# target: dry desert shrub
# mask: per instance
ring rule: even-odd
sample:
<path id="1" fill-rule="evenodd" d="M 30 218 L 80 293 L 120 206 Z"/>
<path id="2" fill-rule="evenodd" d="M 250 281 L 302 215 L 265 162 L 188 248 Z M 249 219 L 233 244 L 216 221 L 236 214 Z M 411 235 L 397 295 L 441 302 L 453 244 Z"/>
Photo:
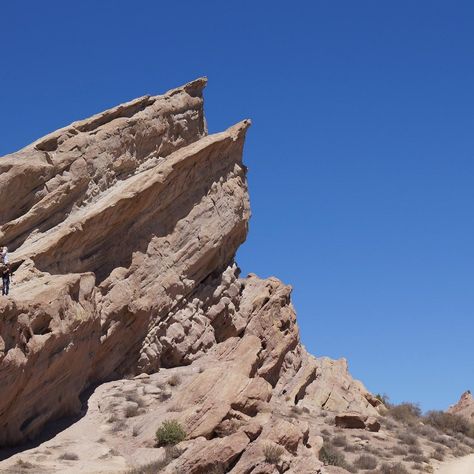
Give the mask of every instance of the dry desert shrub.
<path id="1" fill-rule="evenodd" d="M 110 428 L 111 431 L 114 432 L 118 432 L 123 431 L 126 429 L 127 425 L 123 420 L 119 420 L 115 422 L 114 422 Z"/>
<path id="2" fill-rule="evenodd" d="M 344 447 L 344 451 L 347 452 L 355 452 L 361 449 L 360 448 L 360 447 L 356 445 L 352 444 L 348 444 Z"/>
<path id="3" fill-rule="evenodd" d="M 415 443 L 409 446 L 408 451 L 409 453 L 413 455 L 420 456 L 424 453 L 423 452 L 418 443 L 418 442 Z"/>
<path id="4" fill-rule="evenodd" d="M 179 375 L 175 374 L 169 378 L 167 382 L 170 386 L 175 387 L 181 384 L 181 378 Z"/>
<path id="5" fill-rule="evenodd" d="M 341 435 L 334 436 L 331 441 L 333 445 L 339 447 L 343 447 L 347 446 L 348 442 L 346 436 L 341 434 Z"/>
<path id="6" fill-rule="evenodd" d="M 391 405 L 387 412 L 387 415 L 396 420 L 406 425 L 411 426 L 418 424 L 421 420 L 421 409 L 417 404 L 406 402 L 397 405 Z"/>
<path id="7" fill-rule="evenodd" d="M 329 465 L 341 467 L 351 472 L 357 472 L 357 469 L 355 467 L 348 463 L 343 453 L 338 450 L 334 445 L 328 442 L 325 442 L 322 447 L 319 454 L 319 460 L 325 464 L 325 465 Z"/>
<path id="8" fill-rule="evenodd" d="M 127 401 L 136 403 L 140 408 L 145 406 L 147 404 L 146 403 L 143 397 L 142 397 L 136 392 L 131 392 L 133 393 L 129 393 L 126 395 L 126 399 Z"/>
<path id="9" fill-rule="evenodd" d="M 79 458 L 79 456 L 77 454 L 69 452 L 65 452 L 58 457 L 59 460 L 72 460 L 70 461 L 78 460 Z"/>
<path id="10" fill-rule="evenodd" d="M 184 405 L 181 403 L 176 403 L 172 405 L 166 410 L 169 412 L 180 412 L 184 411 Z"/>
<path id="11" fill-rule="evenodd" d="M 186 438 L 186 433 L 183 427 L 177 420 L 172 419 L 164 421 L 158 429 L 156 433 L 156 442 L 157 446 L 170 446 L 175 445 L 182 441 Z"/>
<path id="12" fill-rule="evenodd" d="M 128 405 L 125 407 L 124 414 L 126 418 L 129 418 L 137 416 L 138 412 L 138 406 L 134 404 L 130 404 L 132 405 Z"/>
<path id="13" fill-rule="evenodd" d="M 159 399 L 161 402 L 165 402 L 167 400 L 172 397 L 172 392 L 166 389 L 162 391 L 161 391 L 159 395 Z"/>
<path id="14" fill-rule="evenodd" d="M 391 404 L 390 403 L 390 399 L 388 395 L 384 393 L 385 394 L 383 394 L 378 393 L 374 396 L 386 406 L 384 407 L 390 408 Z"/>
<path id="15" fill-rule="evenodd" d="M 410 474 L 408 470 L 401 463 L 393 464 L 384 463 L 379 469 L 378 473 L 376 474 Z"/>
<path id="16" fill-rule="evenodd" d="M 418 438 L 414 435 L 408 432 L 404 431 L 398 433 L 397 436 L 400 441 L 410 447 L 418 445 Z"/>
<path id="17" fill-rule="evenodd" d="M 474 439 L 474 425 L 462 417 L 458 415 L 453 414 L 440 411 L 429 411 L 424 418 L 425 422 L 444 433 L 453 435 L 459 433 Z"/>
<path id="18" fill-rule="evenodd" d="M 431 454 L 431 458 L 440 461 L 444 461 L 445 455 L 445 450 L 442 448 L 432 451 L 434 452 Z"/>
<path id="19" fill-rule="evenodd" d="M 424 456 L 421 454 L 410 454 L 403 459 L 408 462 L 410 462 L 411 461 L 415 463 L 429 463 L 429 459 L 428 459 Z"/>
<path id="20" fill-rule="evenodd" d="M 294 404 L 291 408 L 291 413 L 295 415 L 301 415 L 303 412 L 303 408 L 299 406 L 295 405 Z"/>
<path id="21" fill-rule="evenodd" d="M 451 449 L 455 449 L 457 448 L 459 443 L 458 442 L 455 438 L 448 436 L 444 438 L 444 444 L 445 446 L 450 448 Z"/>
<path id="22" fill-rule="evenodd" d="M 114 413 L 113 413 L 107 418 L 106 422 L 109 423 L 114 423 L 118 421 L 119 420 L 118 416 Z"/>
<path id="23" fill-rule="evenodd" d="M 376 468 L 378 463 L 376 458 L 373 456 L 365 454 L 361 454 L 354 462 L 354 466 L 360 469 L 367 470 L 371 470 Z"/>
<path id="24" fill-rule="evenodd" d="M 126 472 L 126 474 L 156 474 L 162 470 L 175 459 L 181 455 L 182 451 L 178 450 L 178 448 L 174 446 L 167 446 L 165 450 L 165 456 L 161 459 L 152 462 L 142 466 L 134 468 Z"/>
<path id="25" fill-rule="evenodd" d="M 21 470 L 26 469 L 26 470 L 33 469 L 35 466 L 31 463 L 27 461 L 23 461 L 22 459 L 18 459 L 16 462 L 15 466 Z"/>
<path id="26" fill-rule="evenodd" d="M 280 460 L 284 452 L 284 448 L 278 445 L 272 443 L 268 443 L 263 446 L 263 451 L 264 457 L 266 462 L 270 464 L 277 464 Z"/>
<path id="27" fill-rule="evenodd" d="M 386 417 L 380 417 L 379 419 L 382 426 L 388 430 L 391 431 L 396 429 L 397 428 L 397 424 L 392 418 Z"/>
<path id="28" fill-rule="evenodd" d="M 453 455 L 456 457 L 460 457 L 467 456 L 469 453 L 470 455 L 470 450 L 468 448 L 461 446 L 459 446 L 454 450 Z"/>

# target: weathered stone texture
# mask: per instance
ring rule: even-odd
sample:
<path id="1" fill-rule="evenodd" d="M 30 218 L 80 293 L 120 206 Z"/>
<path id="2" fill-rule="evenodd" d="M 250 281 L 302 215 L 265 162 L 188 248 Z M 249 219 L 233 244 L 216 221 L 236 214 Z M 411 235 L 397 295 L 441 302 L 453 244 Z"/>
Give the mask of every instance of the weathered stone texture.
<path id="1" fill-rule="evenodd" d="M 241 279 L 233 256 L 246 237 L 250 215 L 245 166 L 241 163 L 245 136 L 250 121 L 245 120 L 220 133 L 208 136 L 203 110 L 202 92 L 207 80 L 200 79 L 158 97 L 146 96 L 66 127 L 11 155 L 0 159 L 0 243 L 9 245 L 16 272 L 11 297 L 0 299 L 0 445 L 14 444 L 36 436 L 48 421 L 80 412 L 80 394 L 90 386 L 128 375 L 142 375 L 122 386 L 122 390 L 140 390 L 149 410 L 134 444 L 137 453 L 152 441 L 157 422 L 167 417 L 160 404 L 172 396 L 157 386 L 141 387 L 149 375 L 181 367 L 192 367 L 185 384 L 174 394 L 169 406 L 188 431 L 186 451 L 169 466 L 182 472 L 201 473 L 213 465 L 238 473 L 272 472 L 261 456 L 266 442 L 284 447 L 281 469 L 304 472 L 304 463 L 318 465 L 319 438 L 306 424 L 284 418 L 281 413 L 292 406 L 337 411 L 355 410 L 366 416 L 377 414 L 369 393 L 349 376 L 346 362 L 314 358 L 301 346 L 295 313 L 290 300 L 291 289 L 275 278 L 263 280 L 253 275 Z M 101 418 L 110 405 L 106 387 L 96 392 L 84 424 L 105 423 Z M 138 409 L 133 399 L 121 405 L 122 412 Z M 18 198 L 13 201 L 3 198 L 13 194 Z"/>

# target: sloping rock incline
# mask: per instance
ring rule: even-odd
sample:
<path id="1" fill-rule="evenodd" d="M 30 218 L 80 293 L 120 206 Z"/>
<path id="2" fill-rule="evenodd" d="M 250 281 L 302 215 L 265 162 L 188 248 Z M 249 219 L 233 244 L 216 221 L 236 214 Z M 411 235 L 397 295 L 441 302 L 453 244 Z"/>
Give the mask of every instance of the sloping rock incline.
<path id="1" fill-rule="evenodd" d="M 188 433 L 187 450 L 175 463 L 182 472 L 207 472 L 206 461 L 232 472 L 272 472 L 257 466 L 264 442 L 282 445 L 288 456 L 287 465 L 304 472 L 298 465 L 305 456 L 316 462 L 318 448 L 308 428 L 278 415 L 279 411 L 297 405 L 316 410 L 353 411 L 368 415 L 377 414 L 373 397 L 348 374 L 345 360 L 314 359 L 301 345 L 289 288 L 273 277 L 264 281 L 253 275 L 241 279 L 233 259 L 246 237 L 250 212 L 242 152 L 249 121 L 245 120 L 220 133 L 208 136 L 204 115 L 202 92 L 207 80 L 199 79 L 160 96 L 145 96 L 55 132 L 19 151 L 0 159 L 0 242 L 9 246 L 14 267 L 18 267 L 11 295 L 0 299 L 0 446 L 18 444 L 37 435 L 49 421 L 81 412 L 80 396 L 88 388 L 104 382 L 142 374 L 164 374 L 182 367 L 186 382 L 173 396 L 173 405 Z M 133 434 L 135 445 L 127 447 L 126 464 L 133 464 L 133 453 L 151 441 L 158 423 L 169 417 L 163 407 L 168 397 L 141 387 L 139 379 L 128 383 L 126 390 L 139 391 L 145 398 L 139 437 Z M 95 393 L 91 400 L 108 397 L 106 385 Z M 99 407 L 85 416 L 101 416 Z M 94 458 L 92 448 L 87 450 L 88 461 Z M 53 467 L 67 473 L 66 466 Z M 96 407 L 106 406 L 99 400 Z"/>

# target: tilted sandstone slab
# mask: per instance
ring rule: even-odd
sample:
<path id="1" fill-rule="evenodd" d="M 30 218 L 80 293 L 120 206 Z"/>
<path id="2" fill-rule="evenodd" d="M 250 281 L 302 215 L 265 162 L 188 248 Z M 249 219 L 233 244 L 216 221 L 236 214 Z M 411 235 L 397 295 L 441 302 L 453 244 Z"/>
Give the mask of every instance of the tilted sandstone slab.
<path id="1" fill-rule="evenodd" d="M 346 362 L 312 358 L 301 345 L 289 287 L 275 278 L 263 280 L 253 275 L 241 279 L 233 257 L 247 235 L 250 212 L 242 152 L 249 121 L 241 122 L 223 132 L 208 136 L 203 111 L 202 91 L 206 81 L 202 78 L 158 97 L 146 96 L 60 130 L 11 155 L 0 159 L 0 198 L 17 188 L 18 200 L 10 207 L 0 200 L 0 239 L 9 246 L 16 271 L 12 296 L 0 299 L 0 445 L 16 444 L 36 436 L 48 421 L 81 412 L 80 394 L 98 384 L 140 374 L 140 379 L 103 384 L 89 401 L 90 408 L 81 421 L 60 435 L 66 449 L 85 437 L 82 430 L 94 428 L 107 434 L 111 416 L 125 418 L 135 409 L 140 423 L 130 428 L 132 441 L 126 445 L 109 440 L 121 457 L 110 465 L 136 464 L 134 456 L 146 451 L 153 459 L 161 452 L 150 446 L 158 424 L 172 414 L 187 427 L 186 451 L 169 466 L 182 472 L 205 472 L 211 462 L 233 472 L 267 472 L 262 455 L 266 443 L 275 443 L 284 448 L 283 465 L 303 473 L 303 459 L 318 465 L 318 434 L 309 425 L 288 419 L 288 411 L 297 406 L 308 410 L 357 411 L 367 416 L 377 414 L 371 395 L 349 376 Z M 163 389 L 161 377 L 176 369 L 187 368 L 185 383 L 172 393 Z M 104 454 L 100 441 L 89 446 L 90 462 L 84 459 L 84 469 L 95 468 Z M 65 466 L 38 460 L 38 468 L 67 470 Z M 148 374 L 155 374 L 157 386 L 146 385 Z M 110 389 L 125 397 L 123 403 L 113 399 Z M 143 407 L 130 394 L 130 390 L 144 398 Z M 127 439 L 128 428 L 121 434 L 120 438 Z"/>

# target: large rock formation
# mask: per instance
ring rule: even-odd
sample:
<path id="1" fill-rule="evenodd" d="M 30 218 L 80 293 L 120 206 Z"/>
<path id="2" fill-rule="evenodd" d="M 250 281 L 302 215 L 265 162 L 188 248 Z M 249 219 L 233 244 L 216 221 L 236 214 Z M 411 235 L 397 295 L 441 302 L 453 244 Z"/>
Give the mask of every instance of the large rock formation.
<path id="1" fill-rule="evenodd" d="M 15 444 L 36 436 L 48 421 L 81 411 L 80 395 L 89 387 L 129 375 L 162 373 L 177 367 L 197 367 L 172 400 L 188 433 L 189 453 L 179 457 L 181 472 L 206 472 L 206 461 L 237 472 L 272 472 L 253 468 L 264 441 L 283 445 L 295 469 L 304 457 L 318 458 L 308 428 L 278 415 L 280 406 L 297 406 L 336 411 L 355 411 L 367 415 L 376 414 L 377 401 L 348 374 L 345 360 L 314 359 L 301 347 L 294 311 L 290 301 L 291 288 L 274 278 L 262 280 L 253 275 L 241 279 L 233 257 L 246 237 L 250 212 L 242 154 L 248 119 L 219 134 L 208 135 L 203 110 L 202 92 L 207 80 L 199 79 L 160 96 L 146 96 L 56 131 L 18 152 L 0 159 L 0 243 L 8 245 L 16 272 L 11 296 L 0 298 L 0 446 Z M 155 417 L 149 414 L 142 441 L 151 439 L 157 422 L 166 415 L 148 400 Z M 193 450 L 199 451 L 202 462 L 198 462 Z"/>

